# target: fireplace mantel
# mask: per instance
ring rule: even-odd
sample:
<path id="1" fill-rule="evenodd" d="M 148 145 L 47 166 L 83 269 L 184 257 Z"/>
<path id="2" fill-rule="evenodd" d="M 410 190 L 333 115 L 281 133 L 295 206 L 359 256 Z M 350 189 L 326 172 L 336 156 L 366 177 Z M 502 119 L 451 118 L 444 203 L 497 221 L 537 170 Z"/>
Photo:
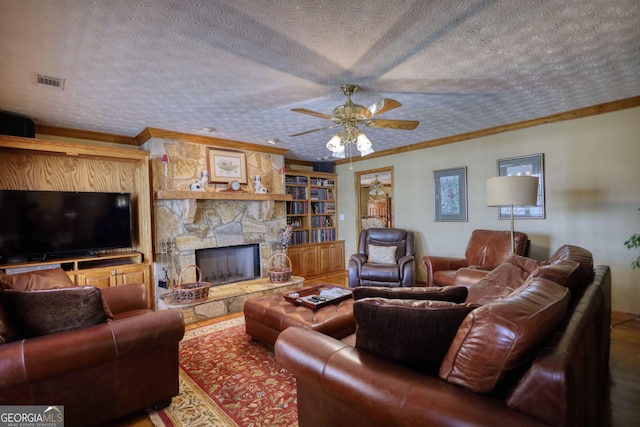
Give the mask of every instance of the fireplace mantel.
<path id="1" fill-rule="evenodd" d="M 257 201 L 288 201 L 293 200 L 292 195 L 288 194 L 276 194 L 268 193 L 264 194 L 260 193 L 236 192 L 218 192 L 196 191 L 181 191 L 161 190 L 156 192 L 156 200 L 234 200 Z"/>
<path id="2" fill-rule="evenodd" d="M 288 194 L 275 194 L 269 193 L 263 194 L 243 192 L 217 192 L 195 191 L 176 191 L 160 190 L 156 192 L 156 200 L 182 200 L 184 203 L 184 220 L 185 224 L 192 224 L 195 218 L 198 200 L 223 200 L 246 201 L 257 201 L 266 202 L 287 201 L 292 200 L 292 195 Z"/>

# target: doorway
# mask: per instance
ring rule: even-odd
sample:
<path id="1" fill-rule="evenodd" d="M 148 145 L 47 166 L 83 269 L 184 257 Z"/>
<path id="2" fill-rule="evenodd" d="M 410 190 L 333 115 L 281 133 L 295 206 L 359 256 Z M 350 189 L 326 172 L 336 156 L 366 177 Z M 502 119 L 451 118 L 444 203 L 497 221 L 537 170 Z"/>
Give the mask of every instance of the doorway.
<path id="1" fill-rule="evenodd" d="M 359 238 L 360 233 L 363 229 L 374 228 L 393 228 L 394 215 L 393 210 L 393 166 L 382 168 L 355 172 L 355 177 L 357 208 L 357 238 Z"/>

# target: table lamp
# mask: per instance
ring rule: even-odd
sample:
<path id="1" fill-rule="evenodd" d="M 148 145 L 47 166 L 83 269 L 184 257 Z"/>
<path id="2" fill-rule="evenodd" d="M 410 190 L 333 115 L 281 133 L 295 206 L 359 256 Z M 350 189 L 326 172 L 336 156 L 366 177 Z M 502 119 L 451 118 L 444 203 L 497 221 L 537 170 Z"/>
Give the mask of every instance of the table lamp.
<path id="1" fill-rule="evenodd" d="M 511 254 L 515 253 L 514 230 L 514 205 L 537 205 L 538 183 L 538 177 L 532 176 L 500 176 L 487 179 L 487 197 L 486 202 L 487 206 L 510 206 Z"/>

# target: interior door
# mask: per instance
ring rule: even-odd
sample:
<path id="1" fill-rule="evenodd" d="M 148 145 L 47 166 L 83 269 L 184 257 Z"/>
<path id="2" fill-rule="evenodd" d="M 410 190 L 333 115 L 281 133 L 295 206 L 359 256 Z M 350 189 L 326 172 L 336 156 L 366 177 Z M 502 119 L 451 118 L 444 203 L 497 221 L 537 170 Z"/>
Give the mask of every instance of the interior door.
<path id="1" fill-rule="evenodd" d="M 357 225 L 356 229 L 358 238 L 362 229 L 375 228 L 393 228 L 394 224 L 393 203 L 393 166 L 357 172 L 355 174 L 357 209 Z"/>

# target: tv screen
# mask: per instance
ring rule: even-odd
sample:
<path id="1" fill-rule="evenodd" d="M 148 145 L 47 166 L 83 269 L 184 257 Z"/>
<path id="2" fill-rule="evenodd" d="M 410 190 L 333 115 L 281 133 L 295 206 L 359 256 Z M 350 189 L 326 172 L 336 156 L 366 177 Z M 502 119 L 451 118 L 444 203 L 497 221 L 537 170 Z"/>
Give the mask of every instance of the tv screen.
<path id="1" fill-rule="evenodd" d="M 27 260 L 42 260 L 64 256 L 87 255 L 107 249 L 132 247 L 131 195 L 127 193 L 39 191 L 0 190 L 0 263 L 21 262 Z"/>

